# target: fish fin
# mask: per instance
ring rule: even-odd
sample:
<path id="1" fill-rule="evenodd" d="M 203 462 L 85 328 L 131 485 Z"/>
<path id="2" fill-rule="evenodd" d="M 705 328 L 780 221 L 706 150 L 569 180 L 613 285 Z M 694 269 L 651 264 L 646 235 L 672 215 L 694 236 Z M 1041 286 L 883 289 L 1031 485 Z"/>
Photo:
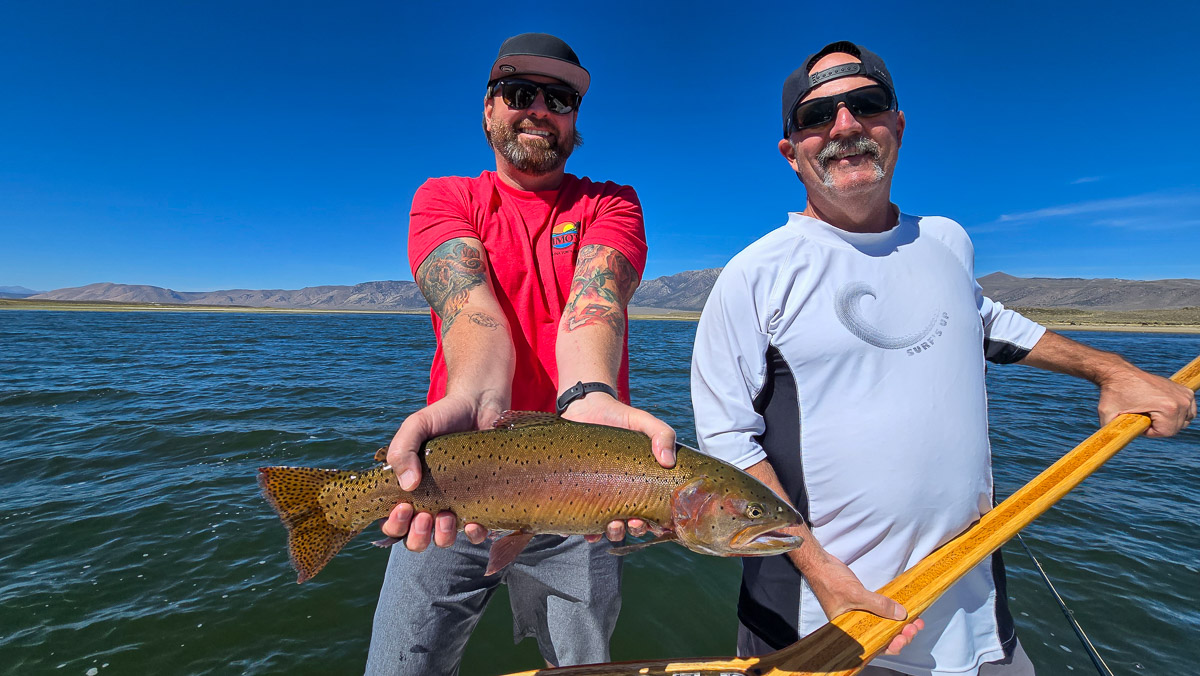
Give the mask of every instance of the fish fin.
<path id="1" fill-rule="evenodd" d="M 400 537 L 390 537 L 390 536 L 370 543 L 373 545 L 380 548 L 387 548 L 403 541 L 404 538 Z"/>
<path id="2" fill-rule="evenodd" d="M 565 420 L 554 414 L 545 412 L 508 410 L 502 413 L 493 423 L 493 429 L 517 429 L 559 424 L 564 424 Z"/>
<path id="3" fill-rule="evenodd" d="M 297 583 L 302 583 L 316 575 L 350 539 L 356 536 L 361 530 L 346 530 L 335 527 L 326 520 L 324 510 L 318 499 L 322 488 L 332 479 L 342 473 L 336 470 L 294 467 L 260 467 L 258 481 L 264 495 L 284 523 L 289 537 L 289 553 L 292 566 L 298 573 Z"/>
<path id="4" fill-rule="evenodd" d="M 666 532 L 651 540 L 639 542 L 629 545 L 625 545 L 611 548 L 608 553 L 619 556 L 623 556 L 659 543 L 678 540 L 676 536 L 673 532 Z"/>
<path id="5" fill-rule="evenodd" d="M 388 451 L 388 447 L 382 447 L 376 451 L 373 457 L 374 461 L 377 462 L 382 463 L 386 462 L 386 459 Z"/>
<path id="6" fill-rule="evenodd" d="M 533 537 L 533 533 L 518 531 L 504 537 L 493 543 L 489 552 L 489 562 L 484 576 L 493 575 L 506 567 L 516 559 Z"/>
<path id="7" fill-rule="evenodd" d="M 649 532 L 657 537 L 661 537 L 668 532 L 666 529 L 656 522 L 651 520 L 643 519 L 646 528 Z"/>

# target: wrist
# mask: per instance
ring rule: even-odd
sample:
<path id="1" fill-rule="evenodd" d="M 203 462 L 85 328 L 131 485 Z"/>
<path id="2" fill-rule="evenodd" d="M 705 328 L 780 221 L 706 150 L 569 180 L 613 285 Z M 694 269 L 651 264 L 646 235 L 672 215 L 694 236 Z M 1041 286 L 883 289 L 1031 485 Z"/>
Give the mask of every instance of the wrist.
<path id="1" fill-rule="evenodd" d="M 1102 357 L 1095 359 L 1085 377 L 1096 385 L 1102 388 L 1111 382 L 1119 379 L 1131 369 L 1136 368 L 1117 353 L 1101 353 Z"/>
<path id="2" fill-rule="evenodd" d="M 510 409 L 511 393 L 507 388 L 495 387 L 479 387 L 455 386 L 448 384 L 445 397 L 459 400 L 479 411 L 494 410 L 501 412 Z"/>
<path id="3" fill-rule="evenodd" d="M 594 394 L 599 395 L 607 395 L 615 400 L 619 399 L 616 389 L 606 383 L 600 382 L 588 382 L 578 381 L 561 392 L 556 402 L 556 409 L 559 416 L 563 415 L 572 404 Z"/>

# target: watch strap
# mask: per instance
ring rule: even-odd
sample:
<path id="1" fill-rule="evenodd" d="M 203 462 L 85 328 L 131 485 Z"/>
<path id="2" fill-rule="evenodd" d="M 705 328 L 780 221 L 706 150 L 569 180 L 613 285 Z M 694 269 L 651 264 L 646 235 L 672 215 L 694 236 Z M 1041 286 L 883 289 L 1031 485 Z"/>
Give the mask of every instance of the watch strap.
<path id="1" fill-rule="evenodd" d="M 561 416 L 572 402 L 585 396 L 589 393 L 598 391 L 607 393 L 615 399 L 619 399 L 618 393 L 610 386 L 604 383 L 598 382 L 591 382 L 585 383 L 580 381 L 566 390 L 558 397 L 556 404 L 556 412 Z"/>

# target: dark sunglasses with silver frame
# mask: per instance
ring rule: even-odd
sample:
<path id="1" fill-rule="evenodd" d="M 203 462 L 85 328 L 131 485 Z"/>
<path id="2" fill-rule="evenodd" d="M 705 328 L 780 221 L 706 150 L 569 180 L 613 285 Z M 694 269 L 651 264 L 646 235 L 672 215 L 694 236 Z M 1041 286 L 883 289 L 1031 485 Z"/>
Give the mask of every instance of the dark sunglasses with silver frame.
<path id="1" fill-rule="evenodd" d="M 831 96 L 821 97 L 798 103 L 789 118 L 789 132 L 820 126 L 833 121 L 836 117 L 839 104 L 844 103 L 850 112 L 857 117 L 873 116 L 896 108 L 896 102 L 889 89 L 881 85 L 870 85 Z"/>
<path id="2" fill-rule="evenodd" d="M 522 79 L 504 79 L 495 82 L 488 87 L 488 96 L 495 96 L 498 91 L 508 107 L 515 110 L 523 110 L 533 105 L 539 91 L 542 92 L 547 109 L 556 114 L 568 114 L 580 106 L 582 99 L 581 95 L 569 86 L 535 82 Z"/>

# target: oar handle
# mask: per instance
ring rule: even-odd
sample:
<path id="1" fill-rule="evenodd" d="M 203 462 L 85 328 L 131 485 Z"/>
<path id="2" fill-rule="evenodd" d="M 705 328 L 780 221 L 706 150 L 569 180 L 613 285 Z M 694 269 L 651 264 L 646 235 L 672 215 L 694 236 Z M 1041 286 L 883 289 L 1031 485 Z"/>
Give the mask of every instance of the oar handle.
<path id="1" fill-rule="evenodd" d="M 1124 414 L 1115 418 L 981 518 L 977 523 L 877 591 L 903 604 L 913 618 L 928 608 L 945 590 L 1036 518 L 1133 439 L 1150 427 L 1150 417 L 1139 414 Z M 803 639 L 779 651 L 761 657 L 684 660 L 655 660 L 528 671 L 510 675 L 596 676 L 690 674 L 751 674 L 758 676 L 852 676 L 889 645 L 907 622 L 888 620 L 859 610 L 842 614 Z M 1170 379 L 1195 391 L 1200 388 L 1200 355 Z"/>
<path id="2" fill-rule="evenodd" d="M 1171 377 L 1171 380 L 1189 388 L 1194 392 L 1200 389 L 1200 356 L 1199 356 Z"/>

